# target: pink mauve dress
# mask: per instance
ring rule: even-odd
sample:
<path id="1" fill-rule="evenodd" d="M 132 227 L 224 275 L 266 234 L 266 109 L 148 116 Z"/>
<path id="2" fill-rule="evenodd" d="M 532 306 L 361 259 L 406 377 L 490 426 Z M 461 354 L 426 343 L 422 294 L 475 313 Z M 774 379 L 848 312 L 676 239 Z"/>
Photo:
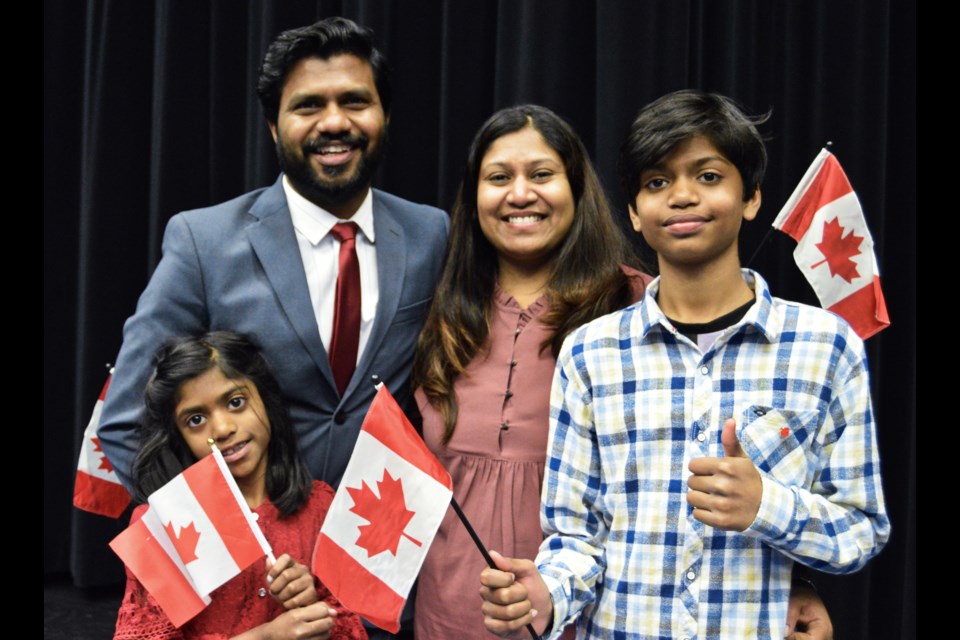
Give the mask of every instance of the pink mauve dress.
<path id="1" fill-rule="evenodd" d="M 534 559 L 543 537 L 539 520 L 540 500 L 548 434 L 550 389 L 556 362 L 549 347 L 541 351 L 541 345 L 551 333 L 540 321 L 547 309 L 545 296 L 524 309 L 498 286 L 495 290 L 488 348 L 477 356 L 454 385 L 459 408 L 458 424 L 448 445 L 441 445 L 444 428 L 441 416 L 418 389 L 415 395 L 423 418 L 423 439 L 453 476 L 454 496 L 486 547 L 510 557 Z M 490 640 L 493 636 L 484 628 L 478 578 L 486 563 L 452 509 L 448 510 L 420 572 L 416 602 L 415 627 L 417 640 L 455 638 L 459 640 Z M 634 300 L 640 299 L 647 277 L 631 269 L 625 269 L 634 279 Z"/>

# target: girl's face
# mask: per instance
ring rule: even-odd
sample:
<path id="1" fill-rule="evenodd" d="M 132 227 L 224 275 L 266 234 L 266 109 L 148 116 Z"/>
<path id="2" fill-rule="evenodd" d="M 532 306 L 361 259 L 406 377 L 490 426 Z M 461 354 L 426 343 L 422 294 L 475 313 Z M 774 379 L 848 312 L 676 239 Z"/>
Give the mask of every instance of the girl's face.
<path id="1" fill-rule="evenodd" d="M 174 416 L 176 425 L 192 453 L 199 459 L 212 452 L 207 439 L 213 439 L 220 450 L 231 472 L 246 497 L 250 489 L 256 493 L 264 490 L 270 432 L 270 427 L 263 402 L 254 383 L 244 378 L 228 379 L 219 368 L 214 367 L 183 384 L 179 390 Z"/>
<path id="2" fill-rule="evenodd" d="M 499 138 L 492 143 L 481 161 L 477 197 L 478 218 L 483 234 L 496 250 L 500 261 L 536 268 L 547 263 L 555 249 L 563 242 L 573 222 L 575 207 L 572 191 L 562 159 L 537 130 L 529 126 Z"/>

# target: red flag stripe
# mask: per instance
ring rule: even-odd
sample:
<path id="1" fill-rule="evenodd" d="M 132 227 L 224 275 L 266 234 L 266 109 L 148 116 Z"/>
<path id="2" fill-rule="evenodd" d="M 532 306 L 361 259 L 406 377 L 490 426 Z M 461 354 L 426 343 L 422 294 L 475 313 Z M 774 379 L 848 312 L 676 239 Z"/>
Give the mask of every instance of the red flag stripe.
<path id="1" fill-rule="evenodd" d="M 103 386 L 99 396 L 99 401 L 104 401 L 112 378 L 112 368 L 111 373 L 107 378 Z"/>
<path id="2" fill-rule="evenodd" d="M 844 318 L 861 338 L 865 340 L 890 325 L 890 321 L 885 303 L 878 276 L 874 276 L 872 284 L 859 289 L 830 307 L 830 311 Z M 874 309 L 875 313 L 871 315 L 863 313 L 863 309 Z"/>
<path id="3" fill-rule="evenodd" d="M 828 153 L 823 164 L 798 202 L 788 218 L 780 229 L 798 241 L 803 237 L 810 225 L 816 212 L 825 205 L 851 192 L 853 188 L 834 155 Z"/>
<path id="4" fill-rule="evenodd" d="M 183 574 L 180 568 L 166 553 L 141 518 L 110 542 L 110 546 L 161 606 L 172 623 L 179 627 L 203 610 L 206 604 Z"/>
<path id="5" fill-rule="evenodd" d="M 195 498 L 217 531 L 231 556 L 238 567 L 243 568 L 265 555 L 256 537 L 238 505 L 223 498 L 234 494 L 212 454 L 183 472 L 183 476 Z"/>
<path id="6" fill-rule="evenodd" d="M 321 533 L 317 541 L 312 565 L 317 576 L 345 607 L 360 614 L 381 628 L 397 634 L 400 628 L 399 619 L 406 599 L 395 592 L 325 535 Z M 325 571 L 324 567 L 337 567 L 336 571 Z"/>
<path id="7" fill-rule="evenodd" d="M 436 457 L 429 453 L 425 446 L 418 447 L 410 446 L 410 438 L 420 442 L 420 437 L 384 385 L 380 389 L 365 418 L 362 429 L 395 453 L 420 469 L 445 487 L 452 490 L 452 481 L 449 474 Z M 386 397 L 390 397 L 390 401 L 386 401 Z M 403 429 L 397 428 L 398 424 Z"/>
<path id="8" fill-rule="evenodd" d="M 130 501 L 129 495 L 120 483 L 105 457 L 100 451 L 96 435 L 105 396 L 109 387 L 112 376 L 112 368 L 93 408 L 91 417 L 84 432 L 78 459 L 73 503 L 77 508 L 108 517 L 117 518 L 123 512 Z M 97 450 L 92 449 L 90 445 L 95 445 Z"/>
<path id="9" fill-rule="evenodd" d="M 118 518 L 126 508 L 130 501 L 130 497 L 125 488 L 120 484 L 93 476 L 79 469 L 75 480 L 74 505 L 81 509 L 113 518 Z"/>

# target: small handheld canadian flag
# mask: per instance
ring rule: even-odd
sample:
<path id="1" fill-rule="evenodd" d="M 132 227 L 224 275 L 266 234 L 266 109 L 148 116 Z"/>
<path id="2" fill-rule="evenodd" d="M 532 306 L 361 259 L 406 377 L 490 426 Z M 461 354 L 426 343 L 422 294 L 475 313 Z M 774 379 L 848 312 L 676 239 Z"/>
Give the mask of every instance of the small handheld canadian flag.
<path id="1" fill-rule="evenodd" d="M 122 484 L 102 450 L 96 432 L 99 423 L 105 396 L 113 373 L 112 369 L 94 406 L 91 417 L 83 435 L 76 476 L 73 502 L 76 507 L 83 510 L 117 519 L 130 502 L 130 496 Z"/>
<path id="2" fill-rule="evenodd" d="M 149 509 L 111 542 L 110 546 L 154 598 L 175 626 L 180 627 L 211 602 L 209 594 L 257 560 L 272 552 L 223 459 L 219 450 L 214 447 L 213 452 L 187 469 L 148 497 Z"/>
<path id="3" fill-rule="evenodd" d="M 403 606 L 452 497 L 452 482 L 449 474 L 428 449 L 385 386 L 381 386 L 368 411 L 351 457 L 318 538 L 313 561 L 313 572 L 346 607 L 384 629 L 397 633 Z"/>
<path id="4" fill-rule="evenodd" d="M 823 307 L 844 318 L 861 338 L 866 339 L 888 326 L 890 322 L 880 284 L 878 268 L 873 248 L 873 241 L 866 224 L 860 203 L 836 157 L 824 148 L 818 155 L 773 223 L 773 227 L 788 234 L 798 242 L 794 255 L 796 263 L 816 293 Z"/>

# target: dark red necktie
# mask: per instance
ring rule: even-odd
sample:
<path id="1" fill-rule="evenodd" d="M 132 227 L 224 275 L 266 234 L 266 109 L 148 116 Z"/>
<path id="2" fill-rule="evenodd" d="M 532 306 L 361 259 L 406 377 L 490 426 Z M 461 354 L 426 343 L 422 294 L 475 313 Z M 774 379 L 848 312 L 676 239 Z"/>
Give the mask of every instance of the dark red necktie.
<path id="1" fill-rule="evenodd" d="M 337 280 L 333 327 L 330 348 L 330 362 L 339 393 L 342 397 L 355 369 L 357 360 L 361 318 L 361 289 L 359 265 L 356 250 L 356 235 L 359 227 L 353 222 L 335 224 L 330 233 L 340 240 L 339 258 L 339 272 Z"/>

